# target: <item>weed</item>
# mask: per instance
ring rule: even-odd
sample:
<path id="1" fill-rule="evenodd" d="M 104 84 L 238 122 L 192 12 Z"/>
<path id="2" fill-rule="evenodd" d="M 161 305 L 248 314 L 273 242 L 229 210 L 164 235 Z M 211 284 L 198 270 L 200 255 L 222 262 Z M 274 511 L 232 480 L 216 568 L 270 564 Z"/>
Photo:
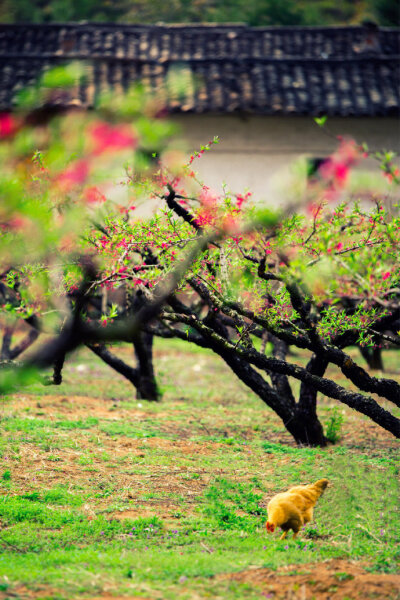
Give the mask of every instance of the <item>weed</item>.
<path id="1" fill-rule="evenodd" d="M 337 443 L 340 439 L 341 435 L 341 431 L 344 421 L 343 411 L 335 406 L 329 409 L 329 418 L 326 427 L 326 431 L 325 435 L 328 440 L 333 443 Z"/>
<path id="2" fill-rule="evenodd" d="M 267 441 L 262 442 L 262 447 L 266 453 L 271 454 L 285 454 L 303 456 L 315 456 L 319 450 L 315 448 L 303 447 L 294 448 L 293 447 Z"/>
<path id="3" fill-rule="evenodd" d="M 344 572 L 338 572 L 334 574 L 334 577 L 339 581 L 345 581 L 352 580 L 354 579 L 354 575 Z"/>
<path id="4" fill-rule="evenodd" d="M 217 478 L 213 485 L 208 488 L 204 495 L 208 503 L 203 509 L 205 514 L 212 518 L 217 526 L 222 529 L 236 529 L 246 531 L 253 531 L 260 526 L 260 517 L 266 518 L 266 510 L 259 504 L 262 499 L 262 495 L 254 492 L 252 485 L 239 483 L 222 478 Z"/>
<path id="5" fill-rule="evenodd" d="M 36 384 L 24 396 L 8 397 L 4 403 L 0 431 L 0 517 L 1 525 L 0 584 L 8 587 L 6 597 L 18 597 L 20 586 L 30 595 L 64 594 L 65 598 L 100 597 L 104 594 L 132 597 L 136 595 L 171 600 L 198 597 L 235 600 L 260 598 L 260 590 L 251 584 L 220 580 L 214 575 L 263 566 L 273 570 L 291 564 L 299 574 L 302 564 L 339 557 L 367 561 L 371 572 L 396 572 L 400 560 L 397 531 L 399 519 L 398 449 L 388 435 L 366 440 L 363 416 L 354 416 L 340 425 L 347 433 L 340 445 L 324 449 L 296 447 L 283 431 L 278 418 L 247 390 L 237 383 L 225 365 L 203 348 L 193 356 L 179 340 L 155 342 L 159 377 L 166 393 L 163 403 L 138 403 L 132 397 L 132 388 L 84 349 L 66 363 L 64 383 L 56 390 Z M 265 534 L 266 506 L 271 495 L 297 484 L 310 482 L 325 476 L 331 482 L 316 506 L 314 519 L 296 540 L 279 541 L 279 534 Z M 87 397 L 104 398 L 104 406 L 97 402 L 85 413 L 82 389 Z M 192 368 L 202 358 L 201 385 L 194 385 Z M 327 405 L 321 402 L 321 419 L 326 424 L 332 415 Z M 131 349 L 120 345 L 114 351 L 129 361 Z M 343 564 L 334 581 L 339 588 L 347 573 Z M 107 410 L 113 397 L 123 400 L 111 414 Z M 82 376 L 75 368 L 84 361 L 88 368 Z M 388 364 L 395 365 L 396 355 L 388 352 Z M 300 353 L 296 360 L 306 359 Z"/>

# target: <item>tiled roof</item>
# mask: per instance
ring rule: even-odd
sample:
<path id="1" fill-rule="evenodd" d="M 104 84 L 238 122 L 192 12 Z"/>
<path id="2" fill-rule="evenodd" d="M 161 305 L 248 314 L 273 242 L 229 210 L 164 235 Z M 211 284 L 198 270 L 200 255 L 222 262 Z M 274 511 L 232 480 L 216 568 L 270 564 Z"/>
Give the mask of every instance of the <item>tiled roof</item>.
<path id="1" fill-rule="evenodd" d="M 139 79 L 151 90 L 165 89 L 177 70 L 186 86 L 179 92 L 168 96 L 168 110 L 184 112 L 229 112 L 240 111 L 265 114 L 387 115 L 400 113 L 400 30 L 360 27 L 301 28 L 291 27 L 252 28 L 242 25 L 209 25 L 145 26 L 113 24 L 52 24 L 48 25 L 0 25 L 0 109 L 11 108 L 18 90 L 32 83 L 48 68 L 76 60 L 85 62 L 87 73 L 72 99 L 86 106 L 92 106 L 98 92 L 109 89 L 123 90 Z M 58 102 L 68 103 L 71 98 L 63 96 Z"/>

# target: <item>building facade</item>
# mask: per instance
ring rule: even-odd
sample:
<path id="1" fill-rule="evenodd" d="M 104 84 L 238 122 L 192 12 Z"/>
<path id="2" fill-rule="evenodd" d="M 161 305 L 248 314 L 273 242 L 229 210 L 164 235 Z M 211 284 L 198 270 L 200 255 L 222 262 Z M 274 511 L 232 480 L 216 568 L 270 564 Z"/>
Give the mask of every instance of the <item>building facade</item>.
<path id="1" fill-rule="evenodd" d="M 47 102 L 91 108 L 102 91 L 122 93 L 140 81 L 146 89 L 162 98 L 163 107 L 180 127 L 189 153 L 218 135 L 221 141 L 195 165 L 207 185 L 218 188 L 225 182 L 236 193 L 249 188 L 257 198 L 272 202 L 285 198 L 284 184 L 299 158 L 321 159 L 336 149 L 336 135 L 347 136 L 368 144 L 370 148 L 400 150 L 400 34 L 398 30 L 373 26 L 309 28 L 284 27 L 252 28 L 242 25 L 207 25 L 147 26 L 81 23 L 52 25 L 0 25 L 0 110 L 12 110 L 19 90 L 34 83 L 47 69 L 74 61 L 85 65 L 85 75 L 68 94 L 53 95 Z M 327 125 L 322 129 L 315 124 L 313 117 L 327 115 Z M 372 162 L 363 169 L 378 171 L 378 166 Z"/>

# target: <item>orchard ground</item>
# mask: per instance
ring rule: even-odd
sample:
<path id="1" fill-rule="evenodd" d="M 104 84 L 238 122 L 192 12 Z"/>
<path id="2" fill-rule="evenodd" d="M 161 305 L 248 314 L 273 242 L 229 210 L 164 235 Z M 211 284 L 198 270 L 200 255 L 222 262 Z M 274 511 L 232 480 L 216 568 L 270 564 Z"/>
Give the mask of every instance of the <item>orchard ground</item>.
<path id="1" fill-rule="evenodd" d="M 243 386 L 217 356 L 179 341 L 156 341 L 155 363 L 164 398 L 161 404 L 135 400 L 133 387 L 85 349 L 68 358 L 61 387 L 32 386 L 1 400 L 0 485 L 0 598 L 21 599 L 111 598 L 172 599 L 233 598 L 316 599 L 400 598 L 399 441 L 355 411 L 328 399 L 320 398 L 320 418 L 341 440 L 325 449 L 296 447 L 277 416 Z M 314 522 L 294 541 L 265 533 L 266 507 L 270 496 L 295 484 L 310 482 L 325 476 L 332 482 L 317 505 Z M 399 352 L 387 351 L 384 358 L 389 375 L 400 382 Z M 130 361 L 131 348 L 120 346 L 116 353 Z M 342 384 L 344 377 L 330 366 L 331 374 Z M 292 359 L 304 364 L 306 358 L 296 352 Z M 350 352 L 358 358 L 357 348 Z"/>

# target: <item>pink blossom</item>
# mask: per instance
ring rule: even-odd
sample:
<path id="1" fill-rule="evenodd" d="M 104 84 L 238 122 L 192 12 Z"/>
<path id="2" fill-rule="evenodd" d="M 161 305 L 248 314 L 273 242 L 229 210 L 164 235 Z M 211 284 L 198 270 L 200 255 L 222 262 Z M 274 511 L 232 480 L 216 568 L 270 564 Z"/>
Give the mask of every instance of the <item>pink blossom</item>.
<path id="1" fill-rule="evenodd" d="M 89 204 L 104 202 L 106 201 L 106 198 L 100 191 L 96 186 L 91 186 L 87 188 L 86 188 L 84 192 L 84 197 L 85 201 Z"/>
<path id="2" fill-rule="evenodd" d="M 99 155 L 107 151 L 117 150 L 136 146 L 137 141 L 129 125 L 114 125 L 114 126 L 104 122 L 98 122 L 89 129 L 95 147 L 94 154 Z"/>
<path id="3" fill-rule="evenodd" d="M 8 137 L 14 134 L 17 128 L 17 124 L 13 116 L 9 113 L 0 113 L 0 139 Z"/>
<path id="4" fill-rule="evenodd" d="M 237 204 L 238 209 L 241 209 L 242 204 L 245 202 L 245 198 L 243 196 L 239 195 L 237 195 L 236 206 Z"/>
<path id="5" fill-rule="evenodd" d="M 323 178 L 331 183 L 332 187 L 338 189 L 343 188 L 348 178 L 350 167 L 357 163 L 359 159 L 359 149 L 353 140 L 344 140 L 340 138 L 341 142 L 337 151 L 320 166 L 319 172 Z"/>
<path id="6" fill-rule="evenodd" d="M 10 218 L 6 224 L 6 228 L 8 228 L 14 230 L 20 230 L 30 225 L 31 224 L 29 220 L 24 216 L 22 215 L 16 214 Z"/>
<path id="7" fill-rule="evenodd" d="M 348 177 L 349 171 L 349 169 L 347 165 L 343 163 L 337 163 L 335 166 L 335 171 L 334 175 L 336 183 L 341 187 L 344 186 L 345 183 Z"/>
<path id="8" fill-rule="evenodd" d="M 391 274 L 391 273 L 392 272 L 389 271 L 385 272 L 382 276 L 382 280 L 385 280 L 389 278 Z"/>
<path id="9" fill-rule="evenodd" d="M 388 183 L 392 183 L 395 177 L 396 178 L 399 176 L 400 172 L 398 168 L 397 168 L 391 172 L 384 172 L 383 174 L 387 179 L 390 182 Z"/>
<path id="10" fill-rule="evenodd" d="M 228 233 L 236 233 L 238 229 L 238 221 L 231 215 L 227 215 L 223 220 L 222 224 L 222 228 L 224 232 Z"/>
<path id="11" fill-rule="evenodd" d="M 236 244 L 237 246 L 243 239 L 242 235 L 237 237 L 232 237 L 232 239 Z"/>
<path id="12" fill-rule="evenodd" d="M 81 159 L 73 163 L 62 172 L 61 172 L 57 178 L 57 182 L 65 191 L 69 191 L 76 185 L 80 185 L 84 183 L 87 178 L 89 174 L 89 164 L 87 160 Z"/>
<path id="13" fill-rule="evenodd" d="M 213 192 L 207 186 L 203 186 L 202 190 L 200 194 L 199 199 L 201 203 L 201 207 L 197 215 L 196 219 L 196 223 L 201 226 L 211 225 L 215 223 L 217 215 L 217 195 Z"/>

